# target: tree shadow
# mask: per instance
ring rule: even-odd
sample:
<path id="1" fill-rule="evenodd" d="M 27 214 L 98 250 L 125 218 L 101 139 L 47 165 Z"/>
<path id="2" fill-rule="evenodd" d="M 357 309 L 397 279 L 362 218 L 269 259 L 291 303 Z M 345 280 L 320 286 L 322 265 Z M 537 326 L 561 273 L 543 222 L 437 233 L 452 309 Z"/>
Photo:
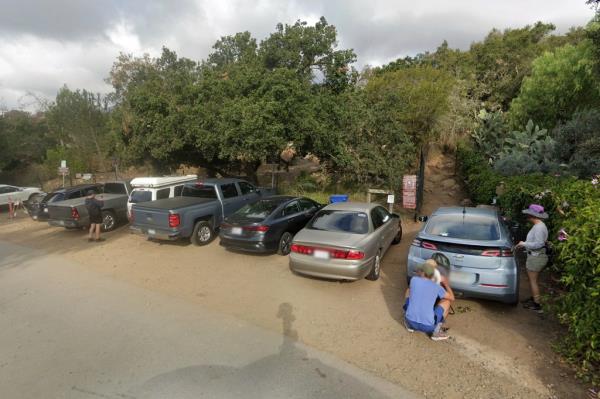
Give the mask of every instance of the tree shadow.
<path id="1" fill-rule="evenodd" d="M 254 398 L 258 399 L 275 398 L 386 398 L 413 397 L 405 394 L 398 395 L 399 389 L 391 396 L 366 381 L 337 368 L 331 366 L 312 356 L 297 344 L 298 332 L 292 327 L 295 320 L 292 304 L 281 302 L 276 316 L 282 320 L 283 339 L 278 352 L 241 367 L 215 364 L 202 364 L 178 369 L 155 376 L 146 382 L 134 392 L 127 392 L 135 397 L 151 398 L 176 398 L 180 399 L 193 398 Z"/>

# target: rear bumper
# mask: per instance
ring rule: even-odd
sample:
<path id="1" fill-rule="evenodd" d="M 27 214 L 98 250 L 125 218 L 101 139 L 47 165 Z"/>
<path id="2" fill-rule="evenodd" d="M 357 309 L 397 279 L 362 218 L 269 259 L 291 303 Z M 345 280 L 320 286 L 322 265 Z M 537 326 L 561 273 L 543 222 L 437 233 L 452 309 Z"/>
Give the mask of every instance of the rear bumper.
<path id="1" fill-rule="evenodd" d="M 130 227 L 130 231 L 137 234 L 144 235 L 151 238 L 161 240 L 166 240 L 171 241 L 178 240 L 181 236 L 180 232 L 161 229 L 152 229 L 144 227 L 132 225 Z"/>
<path id="2" fill-rule="evenodd" d="M 464 273 L 473 273 L 474 283 L 463 283 L 452 280 L 452 270 L 450 273 L 450 285 L 455 292 L 457 297 L 465 297 L 478 298 L 504 302 L 512 302 L 518 290 L 518 270 L 515 263 L 512 267 L 505 267 L 497 269 L 477 269 L 464 267 L 457 271 Z M 414 276 L 414 271 L 418 265 L 426 261 L 409 253 L 407 267 L 407 278 Z"/>
<path id="3" fill-rule="evenodd" d="M 88 226 L 81 221 L 71 220 L 63 220 L 49 219 L 48 222 L 50 226 L 58 227 L 71 228 L 82 228 L 86 226 Z"/>
<path id="4" fill-rule="evenodd" d="M 276 242 L 268 242 L 253 240 L 234 239 L 220 236 L 220 245 L 224 247 L 229 249 L 242 251 L 247 252 L 264 253 L 273 252 L 277 251 L 278 243 Z"/>
<path id="5" fill-rule="evenodd" d="M 372 258 L 360 261 L 338 260 L 333 259 L 325 260 L 317 259 L 309 255 L 304 255 L 291 253 L 289 264 L 291 270 L 296 273 L 325 279 L 344 280 L 349 280 L 353 281 L 362 279 L 370 272 L 374 259 Z"/>

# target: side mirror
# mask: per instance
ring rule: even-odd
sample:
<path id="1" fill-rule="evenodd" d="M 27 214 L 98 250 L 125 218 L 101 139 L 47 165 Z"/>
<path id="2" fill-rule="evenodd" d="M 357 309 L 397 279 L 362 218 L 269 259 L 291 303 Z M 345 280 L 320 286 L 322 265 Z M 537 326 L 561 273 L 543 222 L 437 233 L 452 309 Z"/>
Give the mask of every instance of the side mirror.
<path id="1" fill-rule="evenodd" d="M 420 216 L 416 219 L 420 222 L 424 222 L 423 223 L 428 221 L 428 216 Z"/>

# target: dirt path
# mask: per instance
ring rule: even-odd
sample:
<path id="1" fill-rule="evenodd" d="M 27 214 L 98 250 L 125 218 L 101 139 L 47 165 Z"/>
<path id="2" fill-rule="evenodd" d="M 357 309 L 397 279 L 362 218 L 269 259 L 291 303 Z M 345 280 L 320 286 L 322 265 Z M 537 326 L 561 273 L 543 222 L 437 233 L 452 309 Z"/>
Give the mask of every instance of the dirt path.
<path id="1" fill-rule="evenodd" d="M 276 316 L 280 303 L 293 305 L 297 338 L 303 343 L 329 353 L 426 397 L 464 398 L 582 398 L 583 390 L 560 364 L 548 346 L 554 335 L 551 323 L 522 309 L 483 301 L 457 300 L 457 314 L 449 318 L 452 340 L 436 344 L 421 334 L 409 334 L 402 326 L 402 297 L 406 287 L 405 276 L 407 250 L 420 225 L 405 221 L 403 243 L 392 248 L 384 258 L 382 276 L 376 283 L 365 280 L 352 283 L 338 283 L 294 276 L 289 271 L 286 258 L 275 255 L 257 256 L 224 251 L 216 241 L 204 249 L 183 244 L 161 244 L 130 234 L 125 226 L 107 235 L 107 241 L 101 244 L 87 243 L 83 232 L 61 230 L 27 220 L 0 224 L 0 238 L 71 258 L 104 275 L 186 300 L 281 333 L 281 322 Z M 462 197 L 460 186 L 451 182 L 452 160 L 434 151 L 429 158 L 424 212 L 429 212 L 442 205 L 455 205 Z"/>

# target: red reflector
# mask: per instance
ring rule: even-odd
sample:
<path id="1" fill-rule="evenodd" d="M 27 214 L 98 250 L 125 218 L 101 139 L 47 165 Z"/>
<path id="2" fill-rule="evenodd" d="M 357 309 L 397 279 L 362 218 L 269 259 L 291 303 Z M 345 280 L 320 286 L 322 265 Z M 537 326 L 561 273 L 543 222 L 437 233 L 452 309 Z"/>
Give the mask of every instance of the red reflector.
<path id="1" fill-rule="evenodd" d="M 80 216 L 78 210 L 75 208 L 71 208 L 71 217 L 76 220 L 79 220 Z"/>
<path id="2" fill-rule="evenodd" d="M 269 230 L 269 226 L 261 225 L 257 226 L 245 226 L 244 225 L 243 230 L 250 231 L 261 232 L 265 232 Z"/>
<path id="3" fill-rule="evenodd" d="M 180 222 L 180 218 L 179 214 L 170 214 L 169 217 L 169 227 L 175 227 L 179 226 Z"/>
<path id="4" fill-rule="evenodd" d="M 504 285 L 490 284 L 481 284 L 479 285 L 484 287 L 499 288 L 508 288 L 508 285 Z"/>
<path id="5" fill-rule="evenodd" d="M 350 250 L 347 255 L 347 259 L 354 260 L 358 260 L 363 259 L 365 255 L 364 252 L 352 250 Z"/>
<path id="6" fill-rule="evenodd" d="M 331 258 L 336 259 L 357 260 L 364 259 L 365 253 L 357 250 L 346 250 L 330 248 L 324 248 L 292 244 L 291 249 L 292 252 L 308 255 L 312 255 L 315 250 L 325 251 L 329 252 Z"/>
<path id="7" fill-rule="evenodd" d="M 424 241 L 422 241 L 421 246 L 426 249 L 435 250 L 437 250 L 437 246 L 434 244 L 430 242 Z"/>
<path id="8" fill-rule="evenodd" d="M 307 246 L 295 244 L 292 244 L 291 249 L 292 252 L 309 255 L 313 253 L 313 248 Z"/>

